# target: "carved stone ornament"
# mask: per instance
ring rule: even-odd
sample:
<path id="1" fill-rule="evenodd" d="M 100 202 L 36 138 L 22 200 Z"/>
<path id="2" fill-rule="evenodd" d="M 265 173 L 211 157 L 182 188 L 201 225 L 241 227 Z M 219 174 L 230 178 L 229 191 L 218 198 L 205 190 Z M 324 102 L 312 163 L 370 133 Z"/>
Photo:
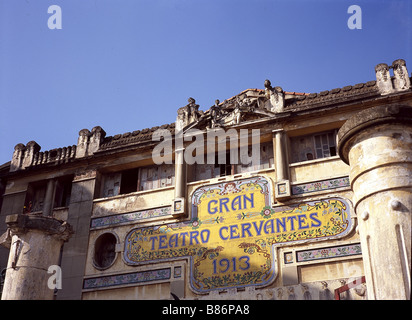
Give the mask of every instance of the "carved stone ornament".
<path id="1" fill-rule="evenodd" d="M 406 64 L 405 60 L 401 59 L 396 59 L 392 64 L 393 71 L 395 78 L 394 85 L 396 90 L 408 90 L 410 87 L 410 81 L 407 68 L 406 69 Z"/>
<path id="2" fill-rule="evenodd" d="M 190 97 L 188 100 L 188 104 L 186 106 L 179 108 L 177 112 L 178 114 L 176 124 L 176 129 L 179 130 L 183 129 L 183 128 L 192 123 L 195 122 L 199 121 L 200 118 L 202 114 L 199 110 L 199 106 L 196 102 L 194 98 Z"/>
<path id="3" fill-rule="evenodd" d="M 392 92 L 393 88 L 390 74 L 388 65 L 384 63 L 379 63 L 381 64 L 376 65 L 375 69 L 377 85 L 381 94 L 387 94 Z"/>
<path id="4" fill-rule="evenodd" d="M 242 119 L 242 113 L 247 112 L 253 112 L 256 106 L 256 102 L 247 97 L 237 97 L 234 100 L 229 102 L 226 99 L 221 105 L 219 100 L 215 100 L 215 105 L 209 108 L 210 122 L 209 128 L 223 127 L 225 126 L 236 125 L 240 123 Z"/>
<path id="5" fill-rule="evenodd" d="M 211 119 L 210 128 L 212 128 L 212 129 L 220 126 L 219 122 L 218 121 L 222 118 L 223 114 L 219 105 L 220 103 L 220 101 L 219 100 L 215 100 L 215 104 L 214 105 L 210 107 L 209 112 Z"/>
<path id="6" fill-rule="evenodd" d="M 276 113 L 285 111 L 284 110 L 285 101 L 284 97 L 284 93 L 282 88 L 278 86 L 274 88 L 271 85 L 271 84 L 270 80 L 266 79 L 264 83 L 265 89 L 265 95 L 266 97 L 270 102 L 269 106 L 267 107 L 269 111 Z"/>

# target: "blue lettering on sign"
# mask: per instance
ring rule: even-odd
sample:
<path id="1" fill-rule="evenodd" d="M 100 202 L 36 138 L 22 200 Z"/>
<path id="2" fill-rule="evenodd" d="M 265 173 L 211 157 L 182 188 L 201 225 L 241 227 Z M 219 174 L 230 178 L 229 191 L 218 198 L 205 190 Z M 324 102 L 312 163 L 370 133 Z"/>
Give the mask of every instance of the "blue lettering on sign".
<path id="1" fill-rule="evenodd" d="M 226 258 L 225 258 L 218 260 L 216 259 L 212 261 L 213 268 L 213 272 L 214 274 L 219 273 L 224 273 L 228 271 L 235 272 L 239 269 L 242 270 L 246 270 L 250 268 L 250 264 L 249 262 L 250 258 L 247 256 L 242 256 L 238 258 L 234 257 L 230 260 Z M 219 261 L 219 264 L 216 263 Z"/>
<path id="2" fill-rule="evenodd" d="M 207 209 L 209 214 L 213 214 L 226 212 L 232 211 L 242 210 L 254 208 L 254 195 L 252 192 L 249 197 L 246 195 L 236 196 L 230 203 L 230 199 L 226 197 L 218 200 L 211 200 L 208 202 Z"/>
<path id="3" fill-rule="evenodd" d="M 251 223 L 247 222 L 240 224 L 234 224 L 227 226 L 222 226 L 219 230 L 219 238 L 224 241 L 233 239 L 246 238 L 250 238 L 264 234 L 271 234 L 306 229 L 321 226 L 321 221 L 317 218 L 318 212 L 309 214 L 309 218 L 304 214 L 299 215 L 265 220 L 255 221 Z M 148 239 L 151 244 L 151 250 L 174 248 L 181 246 L 203 244 L 208 243 L 210 236 L 210 229 L 205 229 L 201 231 L 196 231 L 184 232 L 171 235 L 169 239 L 167 235 L 152 236 Z"/>
<path id="4" fill-rule="evenodd" d="M 223 198 L 221 199 L 220 200 L 220 207 L 219 205 L 220 211 L 219 211 L 221 214 L 222 210 L 223 205 L 226 210 L 227 213 L 229 210 L 227 206 L 228 201 L 229 203 L 229 198 Z"/>
<path id="5" fill-rule="evenodd" d="M 223 230 L 227 230 L 225 231 L 228 232 L 228 227 L 221 227 L 219 230 L 219 235 L 222 240 L 227 240 L 228 238 L 228 236 L 223 236 Z"/>
<path id="6" fill-rule="evenodd" d="M 247 232 L 249 237 L 252 237 L 252 235 L 249 229 L 253 226 L 249 223 L 244 223 L 242 224 L 241 225 L 242 233 L 241 237 L 243 238 L 245 237 L 245 233 Z"/>
<path id="7" fill-rule="evenodd" d="M 315 221 L 316 223 L 317 224 L 312 223 L 311 227 L 317 227 L 321 226 L 321 221 L 319 221 L 316 217 L 315 219 L 315 215 L 317 218 L 318 213 L 316 212 L 312 213 L 310 215 L 311 220 Z"/>
<path id="8" fill-rule="evenodd" d="M 211 207 L 212 202 L 213 204 L 217 204 L 219 202 L 216 200 L 211 200 L 210 202 L 209 200 L 208 207 L 208 213 L 211 214 L 215 214 L 217 212 L 217 208 L 216 207 L 212 208 Z"/>

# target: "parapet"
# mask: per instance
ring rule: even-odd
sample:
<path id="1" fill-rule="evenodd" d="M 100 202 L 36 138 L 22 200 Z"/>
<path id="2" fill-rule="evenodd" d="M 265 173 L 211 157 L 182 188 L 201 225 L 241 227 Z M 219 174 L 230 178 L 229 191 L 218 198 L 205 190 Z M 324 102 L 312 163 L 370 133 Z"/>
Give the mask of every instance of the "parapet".
<path id="1" fill-rule="evenodd" d="M 83 129 L 79 131 L 79 135 L 78 140 L 76 152 L 76 158 L 79 158 L 92 155 L 98 150 L 103 140 L 107 133 L 99 126 L 95 126 L 90 132 L 88 129 Z"/>
<path id="2" fill-rule="evenodd" d="M 13 155 L 10 167 L 10 172 L 26 169 L 30 167 L 36 166 L 49 163 L 61 163 L 70 161 L 70 159 L 74 159 L 76 152 L 76 145 L 66 147 L 53 149 L 48 151 L 40 152 L 41 147 L 34 141 L 30 141 L 25 145 L 20 143 L 16 145 Z"/>
<path id="3" fill-rule="evenodd" d="M 87 129 L 80 130 L 77 145 L 60 148 L 56 148 L 48 151 L 41 152 L 41 146 L 34 141 L 30 141 L 25 145 L 20 143 L 15 146 L 10 167 L 10 172 L 21 170 L 40 165 L 47 164 L 57 164 L 66 163 L 72 161 L 73 159 L 80 158 L 92 155 L 98 150 L 106 134 L 104 130 L 100 126 L 96 126 L 90 131 Z"/>

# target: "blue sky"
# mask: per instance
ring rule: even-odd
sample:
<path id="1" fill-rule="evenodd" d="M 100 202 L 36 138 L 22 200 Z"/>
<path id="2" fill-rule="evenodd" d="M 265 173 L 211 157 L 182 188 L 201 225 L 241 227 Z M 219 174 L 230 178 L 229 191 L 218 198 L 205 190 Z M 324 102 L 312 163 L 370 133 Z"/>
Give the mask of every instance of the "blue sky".
<path id="1" fill-rule="evenodd" d="M 273 86 L 281 86 L 285 91 L 318 92 L 375 79 L 374 66 L 383 62 L 390 65 L 395 59 L 405 58 L 410 74 L 412 66 L 412 0 L 350 0 L 313 1 L 237 0 L 71 0 L 0 0 L 0 165 L 10 160 L 16 144 L 34 140 L 45 150 L 76 144 L 79 130 L 100 125 L 108 136 L 174 122 L 178 108 L 187 104 L 188 97 L 194 97 L 202 110 L 207 110 L 217 98 L 222 101 L 248 88 L 263 88 L 264 79 L 270 79 Z M 47 22 L 50 16 L 47 8 L 52 5 L 59 5 L 62 11 L 62 29 L 49 30 Z M 362 29 L 349 29 L 347 23 L 350 16 L 347 11 L 351 4 L 359 5 L 362 10 Z"/>

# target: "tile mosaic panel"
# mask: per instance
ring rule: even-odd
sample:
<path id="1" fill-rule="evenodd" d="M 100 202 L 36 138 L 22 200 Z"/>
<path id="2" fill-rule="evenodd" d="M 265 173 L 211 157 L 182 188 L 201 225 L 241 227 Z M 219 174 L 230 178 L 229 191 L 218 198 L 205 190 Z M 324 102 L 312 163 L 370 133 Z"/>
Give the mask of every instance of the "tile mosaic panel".
<path id="1" fill-rule="evenodd" d="M 110 287 L 115 286 L 123 285 L 136 284 L 153 281 L 164 280 L 170 279 L 171 275 L 171 268 L 166 268 L 164 269 L 152 270 L 132 273 L 100 277 L 85 279 L 83 283 L 83 289 L 97 289 Z"/>
<path id="2" fill-rule="evenodd" d="M 95 228 L 110 227 L 114 225 L 132 223 L 136 222 L 140 220 L 158 217 L 169 215 L 171 214 L 171 206 L 166 206 L 168 207 L 164 207 L 139 211 L 121 214 L 102 217 L 92 218 L 91 220 L 91 224 L 90 228 L 93 229 Z"/>
<path id="3" fill-rule="evenodd" d="M 297 185 L 292 186 L 292 194 L 295 195 L 314 192 L 333 189 L 343 187 L 349 187 L 350 185 L 349 177 L 345 177 L 341 178 L 338 178 L 321 181 L 303 184 Z"/>
<path id="4" fill-rule="evenodd" d="M 303 262 L 316 260 L 347 256 L 357 255 L 361 255 L 361 246 L 359 242 L 358 244 L 354 244 L 348 245 L 323 248 L 314 249 L 310 250 L 298 251 L 296 253 L 297 258 L 297 262 Z"/>
<path id="5" fill-rule="evenodd" d="M 311 201 L 284 207 L 271 207 L 272 194 L 270 181 L 266 177 L 259 176 L 214 184 L 198 187 L 192 194 L 192 220 L 153 226 L 133 228 L 125 237 L 123 259 L 127 265 L 137 265 L 150 264 L 167 260 L 177 260 L 188 256 L 190 269 L 189 274 L 190 286 L 193 291 L 201 293 L 232 288 L 243 288 L 247 286 L 266 286 L 276 278 L 277 272 L 273 259 L 275 247 L 281 244 L 325 240 L 343 237 L 352 230 L 351 208 L 349 202 L 341 198 L 333 198 Z"/>

